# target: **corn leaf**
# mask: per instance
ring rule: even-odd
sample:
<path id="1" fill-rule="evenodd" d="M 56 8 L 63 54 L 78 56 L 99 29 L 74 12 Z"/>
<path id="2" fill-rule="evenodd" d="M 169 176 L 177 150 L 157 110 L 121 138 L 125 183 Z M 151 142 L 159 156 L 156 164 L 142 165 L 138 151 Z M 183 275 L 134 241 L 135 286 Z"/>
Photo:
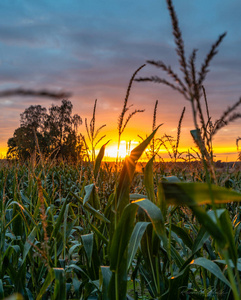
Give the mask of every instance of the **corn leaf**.
<path id="1" fill-rule="evenodd" d="M 83 201 L 83 205 L 85 205 L 88 201 L 93 208 L 98 210 L 100 207 L 100 203 L 98 195 L 96 191 L 95 184 L 89 184 L 91 185 L 86 185 L 84 189 L 85 189 L 86 194 Z"/>
<path id="2" fill-rule="evenodd" d="M 191 262 L 189 266 L 191 266 L 195 265 L 200 266 L 204 268 L 210 272 L 216 277 L 220 279 L 222 281 L 227 285 L 230 287 L 230 283 L 229 282 L 223 274 L 221 270 L 216 263 L 208 259 L 203 257 L 199 257 Z"/>
<path id="3" fill-rule="evenodd" d="M 53 299 L 64 300 L 66 299 L 66 282 L 64 269 L 60 268 L 53 268 L 54 274 L 55 284 L 53 296 L 55 298 Z"/>
<path id="4" fill-rule="evenodd" d="M 82 235 L 81 238 L 85 251 L 87 259 L 89 266 L 90 268 L 91 264 L 91 260 L 93 251 L 94 235 L 93 233 L 89 233 L 91 234 Z"/>
<path id="5" fill-rule="evenodd" d="M 155 203 L 154 183 L 153 176 L 153 163 L 155 156 L 153 156 L 148 162 L 145 167 L 144 172 L 144 183 L 146 190 L 148 199 L 154 203 Z"/>
<path id="6" fill-rule="evenodd" d="M 229 256 L 232 260 L 234 265 L 236 266 L 238 257 L 236 244 L 235 243 L 234 236 L 234 232 L 232 226 L 232 225 L 229 214 L 227 210 L 225 210 L 221 215 L 219 219 L 221 225 L 222 231 L 225 235 L 228 242 L 228 248 Z"/>
<path id="7" fill-rule="evenodd" d="M 112 273 L 110 270 L 110 268 L 106 266 L 101 266 L 100 269 L 100 284 L 102 287 L 102 298 L 106 300 L 110 300 L 110 298 L 108 296 L 108 289 Z"/>
<path id="8" fill-rule="evenodd" d="M 193 243 L 192 253 L 194 254 L 195 253 L 200 250 L 204 243 L 206 242 L 210 235 L 203 226 L 202 226 L 199 231 Z"/>
<path id="9" fill-rule="evenodd" d="M 94 173 L 94 177 L 96 181 L 98 175 L 101 163 L 104 156 L 105 150 L 105 148 L 109 141 L 108 142 L 104 144 L 101 148 L 95 161 Z"/>
<path id="10" fill-rule="evenodd" d="M 42 287 L 38 295 L 37 296 L 36 300 L 41 300 L 44 295 L 47 292 L 48 288 L 55 278 L 54 298 L 55 299 L 62 300 L 66 299 L 66 284 L 65 280 L 64 269 L 60 268 L 53 268 L 51 269 L 50 269 Z"/>
<path id="11" fill-rule="evenodd" d="M 130 185 L 132 181 L 134 175 L 136 164 L 138 160 L 139 159 L 154 136 L 156 132 L 160 126 L 158 126 L 146 140 L 145 140 L 135 148 L 131 151 L 130 157 L 126 157 L 123 167 L 121 171 L 119 182 L 117 188 L 116 194 L 117 204 L 117 220 L 119 219 L 125 207 L 129 202 Z"/>
<path id="12" fill-rule="evenodd" d="M 62 223 L 65 211 L 67 204 L 67 199 L 64 199 L 63 204 L 59 213 L 57 220 L 55 224 L 54 229 L 51 235 L 51 240 L 52 238 L 57 236 L 57 232 L 58 232 Z"/>
<path id="13" fill-rule="evenodd" d="M 24 245 L 23 255 L 21 265 L 23 265 L 27 256 L 27 255 L 33 244 L 37 233 L 37 227 L 35 226 L 29 235 Z"/>
<path id="14" fill-rule="evenodd" d="M 191 206 L 208 204 L 212 205 L 212 196 L 215 204 L 221 204 L 233 202 L 238 201 L 236 202 L 241 202 L 241 194 L 235 191 L 222 187 L 214 185 L 211 185 L 211 191 L 212 195 L 210 195 L 210 188 L 208 184 L 204 183 L 194 182 L 196 183 L 183 183 L 185 182 L 178 183 L 174 183 L 164 182 L 162 183 L 165 195 L 165 198 L 168 204 L 179 205 L 186 205 Z"/>
<path id="15" fill-rule="evenodd" d="M 128 249 L 128 257 L 127 268 L 128 270 L 131 264 L 131 263 L 135 256 L 141 240 L 146 229 L 146 227 L 151 223 L 149 222 L 137 222 L 132 233 L 129 244 Z"/>
<path id="16" fill-rule="evenodd" d="M 185 245 L 190 249 L 192 249 L 193 245 L 192 239 L 191 238 L 188 234 L 184 229 L 180 227 L 175 225 L 176 224 L 171 224 L 171 230 L 176 233 L 179 237 L 180 238 L 181 238 Z"/>
<path id="17" fill-rule="evenodd" d="M 84 209 L 85 209 L 90 212 L 93 216 L 104 222 L 109 223 L 111 222 L 102 214 L 96 210 L 87 202 L 86 204 L 85 202 Z M 72 192 L 69 193 L 74 197 L 83 205 L 83 201 L 79 196 Z"/>
<path id="18" fill-rule="evenodd" d="M 127 283 L 127 254 L 129 241 L 134 227 L 135 217 L 137 209 L 137 205 L 129 204 L 125 208 L 114 233 L 110 249 L 110 269 L 112 272 L 111 280 L 109 285 L 108 296 L 111 299 L 117 299 L 122 300 L 126 299 Z"/>
<path id="19" fill-rule="evenodd" d="M 144 199 L 140 200 L 134 201 L 132 203 L 137 205 L 142 209 L 143 209 L 149 218 L 152 223 L 154 229 L 158 237 L 163 241 L 164 247 L 166 250 L 167 248 L 167 239 L 165 229 L 163 216 L 161 210 L 153 203 L 148 199 Z"/>

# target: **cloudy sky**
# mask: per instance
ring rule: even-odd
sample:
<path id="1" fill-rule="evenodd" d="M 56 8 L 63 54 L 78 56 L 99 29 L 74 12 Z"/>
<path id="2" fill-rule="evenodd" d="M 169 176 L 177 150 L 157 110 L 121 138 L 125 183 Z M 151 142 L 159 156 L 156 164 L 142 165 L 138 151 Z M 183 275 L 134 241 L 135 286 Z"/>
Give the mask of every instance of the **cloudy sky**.
<path id="1" fill-rule="evenodd" d="M 105 134 L 114 141 L 117 133 L 117 119 L 121 111 L 128 83 L 134 71 L 148 60 L 162 60 L 178 72 L 178 66 L 172 34 L 171 23 L 165 0 L 57 0 L 41 0 L 37 1 L 27 0 L 1 0 L 0 5 L 0 91 L 20 87 L 30 89 L 48 89 L 52 91 L 66 90 L 74 93 L 70 99 L 74 106 L 74 113 L 78 113 L 81 117 L 90 119 L 95 99 L 98 99 L 97 110 L 97 125 L 106 124 Z M 213 120 L 217 119 L 226 108 L 236 102 L 241 95 L 241 17 L 241 0 L 173 0 L 183 35 L 187 56 L 197 47 L 197 67 L 199 68 L 211 46 L 224 31 L 228 33 L 220 47 L 218 55 L 213 59 L 205 84 Z M 193 127 L 190 105 L 182 96 L 166 87 L 158 84 L 134 82 L 128 104 L 133 104 L 133 109 L 145 109 L 144 113 L 137 115 L 131 120 L 123 138 L 138 141 L 138 134 L 144 136 L 151 133 L 152 117 L 155 101 L 159 100 L 157 123 L 164 123 L 159 132 L 160 137 L 165 133 L 175 136 L 178 120 L 184 106 L 187 111 L 184 118 L 181 141 L 183 146 L 192 145 L 189 132 Z M 0 152 L 5 153 L 8 139 L 19 125 L 19 114 L 31 105 L 40 104 L 48 108 L 54 102 L 51 98 L 15 97 L 0 98 Z M 231 152 L 235 147 L 235 139 L 241 135 L 241 120 L 225 128 L 215 137 L 214 144 L 218 147 L 226 147 L 226 152 Z M 156 75 L 163 77 L 164 73 L 150 65 L 148 65 L 140 71 L 139 76 Z M 85 134 L 84 125 L 79 128 Z"/>

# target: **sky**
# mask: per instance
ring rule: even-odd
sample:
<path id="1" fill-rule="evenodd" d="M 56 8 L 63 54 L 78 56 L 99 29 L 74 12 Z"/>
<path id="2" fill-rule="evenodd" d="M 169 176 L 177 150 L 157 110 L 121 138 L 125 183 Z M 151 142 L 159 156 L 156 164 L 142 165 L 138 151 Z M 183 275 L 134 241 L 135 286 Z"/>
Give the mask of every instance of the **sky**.
<path id="1" fill-rule="evenodd" d="M 79 114 L 82 118 L 90 120 L 95 99 L 98 99 L 96 121 L 99 126 L 107 124 L 102 133 L 106 135 L 106 140 L 112 139 L 110 146 L 114 147 L 117 140 L 117 121 L 122 109 L 128 83 L 134 71 L 148 60 L 162 60 L 180 75 L 172 34 L 171 23 L 165 0 L 57 0 L 36 1 L 28 0 L 1 0 L 0 5 L 0 91 L 19 87 L 29 89 L 48 89 L 52 91 L 68 91 L 72 93 L 73 112 Z M 240 34 L 241 22 L 241 0 L 173 0 L 183 36 L 187 57 L 193 49 L 197 49 L 197 67 L 199 68 L 211 46 L 224 31 L 228 33 L 220 46 L 218 55 L 212 61 L 209 73 L 204 84 L 213 121 L 219 118 L 224 110 L 239 100 L 241 93 L 241 38 Z M 144 109 L 145 112 L 137 114 L 131 119 L 123 135 L 123 142 L 132 140 L 132 146 L 139 142 L 138 134 L 143 137 L 151 133 L 153 112 L 155 101 L 159 101 L 157 112 L 157 123 L 163 123 L 158 132 L 158 137 L 168 134 L 176 137 L 177 124 L 184 106 L 186 110 L 182 126 L 180 149 L 194 146 L 189 132 L 194 128 L 190 103 L 179 94 L 168 87 L 158 84 L 134 81 L 128 102 L 134 106 L 129 110 Z M 58 103 L 52 99 L 15 96 L 0 98 L 0 154 L 5 155 L 8 138 L 12 137 L 14 130 L 20 126 L 20 115 L 28 106 L 39 104 L 47 108 Z M 230 160 L 236 159 L 236 140 L 241 134 L 241 119 L 221 130 L 214 138 L 217 159 Z M 164 73 L 150 65 L 146 65 L 139 73 L 137 77 L 156 75 L 166 78 Z M 86 136 L 84 124 L 79 129 Z M 241 111 L 241 106 L 237 111 Z"/>

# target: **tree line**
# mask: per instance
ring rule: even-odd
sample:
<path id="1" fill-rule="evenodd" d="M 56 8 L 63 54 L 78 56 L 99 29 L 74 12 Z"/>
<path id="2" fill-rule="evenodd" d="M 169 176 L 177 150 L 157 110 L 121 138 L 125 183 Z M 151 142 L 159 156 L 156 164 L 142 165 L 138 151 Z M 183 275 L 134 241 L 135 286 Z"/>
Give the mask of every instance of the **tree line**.
<path id="1" fill-rule="evenodd" d="M 25 160 L 29 159 L 32 155 L 48 157 L 52 157 L 75 161 L 82 157 L 86 153 L 85 144 L 83 140 L 82 135 L 78 133 L 78 129 L 82 122 L 82 118 L 77 114 L 72 115 L 73 106 L 70 100 L 63 100 L 60 106 L 52 104 L 52 105 L 48 110 L 40 105 L 32 105 L 26 109 L 20 116 L 20 127 L 15 130 L 13 136 L 8 141 L 8 148 L 7 157 Z"/>

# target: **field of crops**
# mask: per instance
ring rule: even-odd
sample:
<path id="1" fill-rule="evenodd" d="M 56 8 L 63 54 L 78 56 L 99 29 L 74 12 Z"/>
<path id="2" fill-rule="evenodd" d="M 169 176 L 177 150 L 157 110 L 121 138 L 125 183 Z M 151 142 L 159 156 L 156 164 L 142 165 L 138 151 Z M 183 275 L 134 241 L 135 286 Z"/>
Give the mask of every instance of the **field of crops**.
<path id="1" fill-rule="evenodd" d="M 241 272 L 240 211 L 238 203 L 241 199 L 240 188 L 240 174 L 237 170 L 232 175 L 228 170 L 216 175 L 218 186 L 205 182 L 205 170 L 201 168 L 192 168 L 187 164 L 181 169 L 164 170 L 163 163 L 158 164 L 153 162 L 153 158 L 143 166 L 143 172 L 135 172 L 137 161 L 153 137 L 154 132 L 130 153 L 132 154 L 118 165 L 119 171 L 115 165 L 101 162 L 104 148 L 100 150 L 95 162 L 83 162 L 76 165 L 44 162 L 22 164 L 10 162 L 1 162 L 0 173 L 0 210 L 1 214 L 0 225 L 0 299 L 11 296 L 12 299 L 239 299 L 241 285 L 239 277 Z"/>

